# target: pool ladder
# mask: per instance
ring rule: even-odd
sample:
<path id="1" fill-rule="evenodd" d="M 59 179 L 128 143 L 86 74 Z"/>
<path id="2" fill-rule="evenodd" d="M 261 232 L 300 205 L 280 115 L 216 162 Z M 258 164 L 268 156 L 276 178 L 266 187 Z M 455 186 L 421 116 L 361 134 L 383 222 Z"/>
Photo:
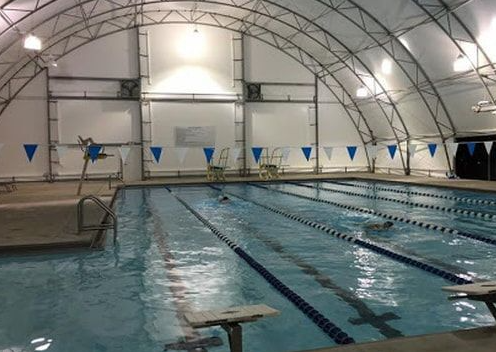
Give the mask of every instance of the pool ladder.
<path id="1" fill-rule="evenodd" d="M 80 199 L 77 206 L 77 215 L 78 233 L 89 231 L 101 231 L 106 230 L 113 229 L 113 242 L 115 246 L 117 239 L 117 217 L 114 211 L 109 207 L 99 198 L 93 195 L 89 195 Z M 94 225 L 85 225 L 84 220 L 84 207 L 87 201 L 91 201 L 104 211 L 105 215 L 103 220 L 100 224 Z M 107 223 L 107 217 L 110 217 L 112 221 Z"/>

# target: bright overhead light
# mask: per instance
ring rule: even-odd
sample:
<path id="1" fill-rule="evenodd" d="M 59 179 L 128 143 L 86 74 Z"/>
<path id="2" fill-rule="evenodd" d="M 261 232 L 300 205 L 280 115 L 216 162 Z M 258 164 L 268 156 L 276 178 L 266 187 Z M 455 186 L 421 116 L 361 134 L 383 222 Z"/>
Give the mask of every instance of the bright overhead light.
<path id="1" fill-rule="evenodd" d="M 188 33 L 183 37 L 179 39 L 178 46 L 179 54 L 185 59 L 197 59 L 201 57 L 205 54 L 206 44 L 204 35 L 195 27 L 193 31 Z"/>
<path id="2" fill-rule="evenodd" d="M 453 65 L 453 68 L 455 72 L 465 72 L 470 70 L 472 66 L 471 67 L 471 63 L 469 60 L 465 55 L 461 54 L 459 54 Z"/>
<path id="3" fill-rule="evenodd" d="M 356 94 L 357 97 L 360 98 L 364 98 L 368 97 L 369 93 L 367 88 L 363 86 L 359 88 L 358 87 Z"/>
<path id="4" fill-rule="evenodd" d="M 32 50 L 39 51 L 41 50 L 42 46 L 41 40 L 37 37 L 31 34 L 30 34 L 24 38 L 24 48 L 28 50 Z"/>
<path id="5" fill-rule="evenodd" d="M 409 45 L 406 39 L 402 38 L 399 39 L 400 41 L 407 50 L 411 52 L 410 46 Z"/>
<path id="6" fill-rule="evenodd" d="M 384 74 L 389 75 L 392 73 L 393 65 L 392 61 L 388 59 L 384 59 L 381 66 L 382 72 Z"/>
<path id="7" fill-rule="evenodd" d="M 48 59 L 48 63 L 50 66 L 55 68 L 58 67 L 58 64 L 53 55 L 49 55 Z"/>
<path id="8" fill-rule="evenodd" d="M 495 115 L 496 115 L 496 105 L 493 105 L 491 102 L 487 101 L 480 101 L 476 105 L 472 107 L 473 112 L 478 113 L 489 113 L 489 112 Z"/>

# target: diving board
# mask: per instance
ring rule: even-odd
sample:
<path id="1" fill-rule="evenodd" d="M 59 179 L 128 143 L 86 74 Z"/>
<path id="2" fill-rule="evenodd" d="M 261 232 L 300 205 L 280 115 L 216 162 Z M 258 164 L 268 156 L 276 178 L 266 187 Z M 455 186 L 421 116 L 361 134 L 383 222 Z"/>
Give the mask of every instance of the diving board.
<path id="1" fill-rule="evenodd" d="M 455 286 L 443 287 L 443 291 L 452 292 L 459 295 L 449 297 L 450 300 L 467 299 L 477 301 L 484 302 L 488 308 L 495 319 L 496 319 L 496 281 L 489 281 L 485 282 L 481 282 L 472 284 Z"/>
<path id="2" fill-rule="evenodd" d="M 240 324 L 245 323 L 254 322 L 262 318 L 278 316 L 280 312 L 266 305 L 262 305 L 242 306 L 229 308 L 218 310 L 214 310 L 195 312 L 186 313 L 185 316 L 186 321 L 194 328 L 203 328 L 215 326 L 220 326 L 228 333 L 231 352 L 242 352 L 242 330 Z"/>

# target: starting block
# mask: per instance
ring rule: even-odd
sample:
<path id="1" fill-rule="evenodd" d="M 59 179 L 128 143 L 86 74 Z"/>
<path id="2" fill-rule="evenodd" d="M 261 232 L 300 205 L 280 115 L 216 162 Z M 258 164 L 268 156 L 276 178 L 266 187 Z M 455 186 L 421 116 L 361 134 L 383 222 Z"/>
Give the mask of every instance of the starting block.
<path id="1" fill-rule="evenodd" d="M 486 282 L 482 282 L 473 284 L 454 286 L 447 287 L 443 287 L 442 290 L 444 291 L 456 293 L 457 295 L 448 297 L 451 300 L 468 299 L 470 300 L 484 302 L 495 319 L 496 321 L 496 281 L 490 281 Z"/>
<path id="2" fill-rule="evenodd" d="M 279 311 L 265 305 L 255 305 L 251 306 L 246 306 L 234 307 L 225 309 L 186 313 L 185 316 L 185 320 L 195 329 L 217 326 L 221 326 L 227 333 L 229 338 L 230 350 L 232 352 L 242 352 L 242 328 L 240 324 L 254 322 L 263 318 L 276 316 L 280 314 Z"/>

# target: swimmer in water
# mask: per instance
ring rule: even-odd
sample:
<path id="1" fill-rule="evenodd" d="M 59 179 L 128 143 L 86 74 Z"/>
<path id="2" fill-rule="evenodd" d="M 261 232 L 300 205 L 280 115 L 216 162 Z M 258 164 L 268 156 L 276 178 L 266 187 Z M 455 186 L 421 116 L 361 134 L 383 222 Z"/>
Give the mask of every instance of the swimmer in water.
<path id="1" fill-rule="evenodd" d="M 225 195 L 220 195 L 218 199 L 219 203 L 224 204 L 228 203 L 230 202 L 230 198 Z"/>
<path id="2" fill-rule="evenodd" d="M 377 223 L 367 224 L 366 227 L 367 230 L 380 231 L 387 230 L 391 228 L 394 224 L 390 221 L 386 221 L 385 223 Z"/>

